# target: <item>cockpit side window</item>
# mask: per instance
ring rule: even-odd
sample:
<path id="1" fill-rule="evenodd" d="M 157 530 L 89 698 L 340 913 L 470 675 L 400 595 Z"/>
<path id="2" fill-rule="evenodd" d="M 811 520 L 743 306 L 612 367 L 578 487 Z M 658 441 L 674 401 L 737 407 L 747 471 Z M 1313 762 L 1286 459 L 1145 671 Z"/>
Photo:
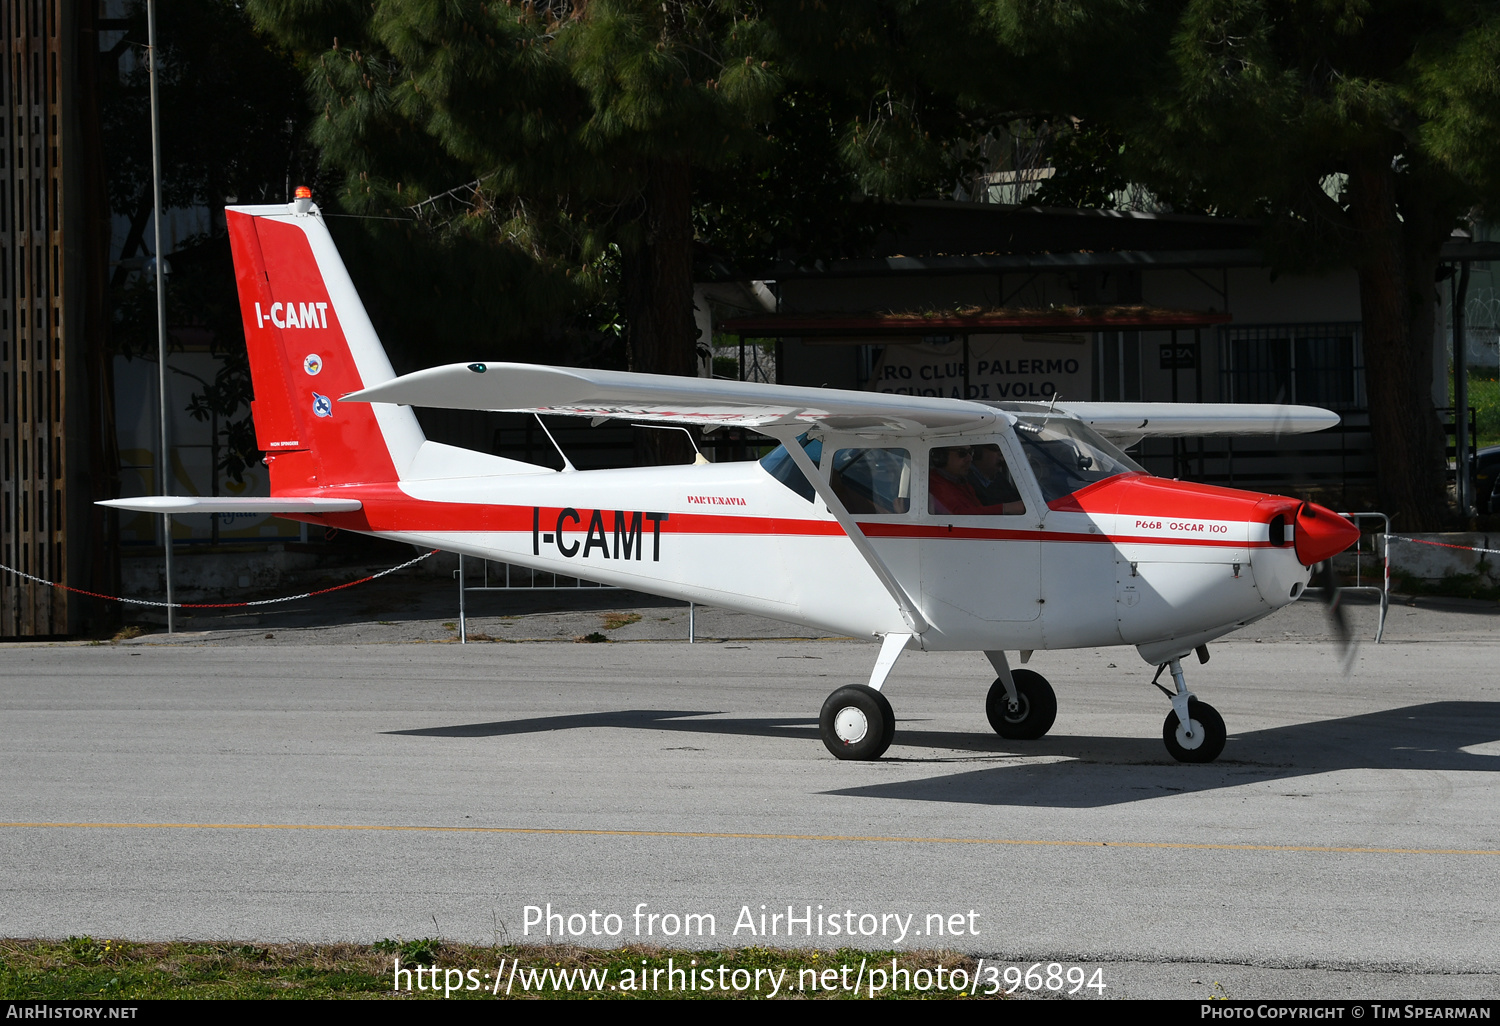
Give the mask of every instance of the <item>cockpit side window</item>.
<path id="1" fill-rule="evenodd" d="M 1000 446 L 992 443 L 937 447 L 929 450 L 928 513 L 932 515 L 996 516 L 1023 514 L 1025 505 L 1011 475 Z"/>

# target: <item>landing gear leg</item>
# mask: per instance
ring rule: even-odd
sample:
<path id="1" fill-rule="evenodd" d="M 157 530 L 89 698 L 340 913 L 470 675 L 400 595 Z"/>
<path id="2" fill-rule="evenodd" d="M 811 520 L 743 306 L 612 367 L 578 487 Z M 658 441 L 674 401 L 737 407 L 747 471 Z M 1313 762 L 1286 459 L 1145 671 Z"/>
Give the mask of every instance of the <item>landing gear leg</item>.
<path id="1" fill-rule="evenodd" d="M 1214 761 L 1221 753 L 1227 740 L 1227 730 L 1221 717 L 1213 707 L 1199 700 L 1187 689 L 1180 659 L 1172 659 L 1169 664 L 1176 688 L 1174 693 L 1161 688 L 1171 698 L 1173 710 L 1167 717 L 1163 727 L 1163 738 L 1167 750 L 1177 761 L 1191 763 L 1206 763 Z"/>
<path id="2" fill-rule="evenodd" d="M 881 650 L 868 685 L 847 686 L 834 691 L 825 702 L 820 714 L 819 725 L 821 738 L 830 752 L 839 759 L 868 761 L 879 759 L 892 743 L 894 735 L 894 714 L 889 702 L 880 690 L 911 635 L 895 633 L 884 636 Z"/>
<path id="3" fill-rule="evenodd" d="M 1003 651 L 986 651 L 986 655 L 1000 675 L 991 687 L 986 702 L 986 715 L 993 729 L 1004 738 L 1016 740 L 1032 740 L 1045 736 L 1055 721 L 1057 706 L 1055 693 L 1044 677 L 1028 669 L 1012 670 Z"/>

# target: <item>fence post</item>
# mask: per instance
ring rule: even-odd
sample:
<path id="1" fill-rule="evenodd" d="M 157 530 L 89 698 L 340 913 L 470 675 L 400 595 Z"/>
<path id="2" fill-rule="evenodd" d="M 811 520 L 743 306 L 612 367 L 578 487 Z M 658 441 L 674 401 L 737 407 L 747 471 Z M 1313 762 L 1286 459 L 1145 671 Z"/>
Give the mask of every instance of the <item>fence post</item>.
<path id="1" fill-rule="evenodd" d="M 461 552 L 458 556 L 458 567 L 457 574 L 459 585 L 459 640 L 461 645 L 466 643 L 467 630 L 466 625 L 466 611 L 465 598 L 466 586 L 464 562 L 464 557 Z"/>

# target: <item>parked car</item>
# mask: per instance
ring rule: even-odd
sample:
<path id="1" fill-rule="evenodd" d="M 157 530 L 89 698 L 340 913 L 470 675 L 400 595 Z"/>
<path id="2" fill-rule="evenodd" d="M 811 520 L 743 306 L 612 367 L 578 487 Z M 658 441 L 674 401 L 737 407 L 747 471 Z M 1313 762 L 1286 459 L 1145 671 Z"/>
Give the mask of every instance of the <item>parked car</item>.
<path id="1" fill-rule="evenodd" d="M 1500 446 L 1490 446 L 1477 451 L 1474 466 L 1474 498 L 1477 511 L 1481 514 L 1500 513 Z"/>

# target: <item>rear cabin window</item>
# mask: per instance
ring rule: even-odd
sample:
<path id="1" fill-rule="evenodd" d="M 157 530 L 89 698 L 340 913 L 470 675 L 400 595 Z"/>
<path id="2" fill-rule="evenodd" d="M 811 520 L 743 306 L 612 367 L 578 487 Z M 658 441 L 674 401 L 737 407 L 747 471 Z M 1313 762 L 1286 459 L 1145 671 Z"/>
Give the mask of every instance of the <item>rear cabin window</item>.
<path id="1" fill-rule="evenodd" d="M 910 510 L 911 486 L 911 458 L 909 450 L 893 448 L 850 448 L 835 451 L 830 469 L 830 486 L 850 514 L 904 514 Z"/>

